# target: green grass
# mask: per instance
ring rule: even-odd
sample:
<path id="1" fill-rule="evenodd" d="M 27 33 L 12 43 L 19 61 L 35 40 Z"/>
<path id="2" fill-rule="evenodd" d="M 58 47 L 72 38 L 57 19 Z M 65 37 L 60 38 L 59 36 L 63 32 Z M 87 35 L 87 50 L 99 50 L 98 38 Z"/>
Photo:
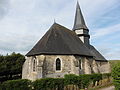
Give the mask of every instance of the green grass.
<path id="1" fill-rule="evenodd" d="M 111 66 L 112 67 L 118 63 L 120 63 L 120 60 L 109 60 L 109 62 Z"/>
<path id="2" fill-rule="evenodd" d="M 96 86 L 98 87 L 87 89 L 90 90 L 96 90 L 104 88 L 111 86 L 113 86 L 113 83 L 108 84 L 103 86 Z"/>

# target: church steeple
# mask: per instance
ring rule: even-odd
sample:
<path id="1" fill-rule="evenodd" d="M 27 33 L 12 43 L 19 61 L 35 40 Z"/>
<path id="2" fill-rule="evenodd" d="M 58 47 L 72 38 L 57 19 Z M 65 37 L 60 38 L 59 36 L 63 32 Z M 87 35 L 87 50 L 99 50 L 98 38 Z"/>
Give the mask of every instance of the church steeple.
<path id="1" fill-rule="evenodd" d="M 77 0 L 76 11 L 74 23 L 73 29 L 76 33 L 78 37 L 79 35 L 79 37 L 84 44 L 88 46 L 89 46 L 89 41 L 90 35 L 89 34 L 89 30 L 86 25 L 85 22 L 84 18 L 81 11 L 80 6 L 78 2 Z"/>
<path id="2" fill-rule="evenodd" d="M 88 29 L 85 23 L 84 18 L 81 11 L 80 6 L 77 0 L 76 11 L 75 18 L 73 30 L 80 29 Z"/>

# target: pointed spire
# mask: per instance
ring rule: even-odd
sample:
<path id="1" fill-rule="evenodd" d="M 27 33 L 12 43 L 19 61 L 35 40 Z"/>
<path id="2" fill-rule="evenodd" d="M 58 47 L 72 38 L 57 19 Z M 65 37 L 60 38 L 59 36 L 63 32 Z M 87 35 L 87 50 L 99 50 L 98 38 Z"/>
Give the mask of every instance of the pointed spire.
<path id="1" fill-rule="evenodd" d="M 84 18 L 81 11 L 80 6 L 78 0 L 77 2 L 76 11 L 74 25 L 73 30 L 81 29 L 85 29 L 88 30 L 88 29 L 85 23 Z"/>

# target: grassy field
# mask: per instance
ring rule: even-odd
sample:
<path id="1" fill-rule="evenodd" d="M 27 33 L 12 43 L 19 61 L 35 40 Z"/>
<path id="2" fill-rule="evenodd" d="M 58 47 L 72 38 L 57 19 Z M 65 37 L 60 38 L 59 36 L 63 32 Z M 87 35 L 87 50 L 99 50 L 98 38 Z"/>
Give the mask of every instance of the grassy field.
<path id="1" fill-rule="evenodd" d="M 120 60 L 109 60 L 111 66 L 112 68 L 115 64 L 120 63 Z"/>

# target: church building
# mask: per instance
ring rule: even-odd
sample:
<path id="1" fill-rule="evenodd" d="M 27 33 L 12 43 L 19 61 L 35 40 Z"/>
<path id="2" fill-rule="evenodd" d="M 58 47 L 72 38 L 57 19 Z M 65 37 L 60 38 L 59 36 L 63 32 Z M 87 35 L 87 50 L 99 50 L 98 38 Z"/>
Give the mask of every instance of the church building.
<path id="1" fill-rule="evenodd" d="M 75 74 L 77 75 L 82 74 L 101 73 L 109 73 L 110 71 L 110 66 L 108 61 L 96 50 L 94 46 L 91 45 L 89 39 L 90 39 L 89 30 L 85 23 L 84 18 L 83 16 L 78 2 L 77 1 L 76 11 L 73 29 L 71 30 L 57 23 L 54 23 L 46 33 L 37 43 L 26 55 L 26 60 L 24 63 L 22 73 L 22 79 L 26 79 L 35 80 L 41 78 L 51 77 L 54 78 L 59 78 L 64 77 L 65 74 Z"/>

